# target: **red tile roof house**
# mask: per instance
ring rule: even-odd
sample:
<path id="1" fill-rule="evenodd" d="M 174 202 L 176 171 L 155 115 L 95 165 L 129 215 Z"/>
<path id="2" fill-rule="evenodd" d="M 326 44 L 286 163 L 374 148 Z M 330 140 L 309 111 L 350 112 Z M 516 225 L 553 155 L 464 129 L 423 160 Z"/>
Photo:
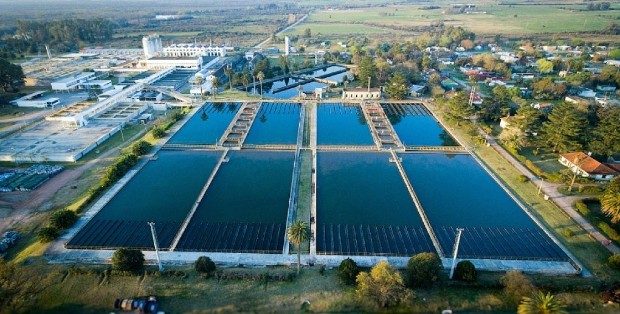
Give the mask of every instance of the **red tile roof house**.
<path id="1" fill-rule="evenodd" d="M 604 181 L 612 180 L 615 176 L 619 175 L 619 172 L 613 168 L 605 164 L 600 162 L 588 155 L 582 152 L 573 152 L 569 153 L 560 154 L 559 161 L 561 164 L 567 167 L 573 172 L 583 177 L 591 178 L 595 180 Z"/>

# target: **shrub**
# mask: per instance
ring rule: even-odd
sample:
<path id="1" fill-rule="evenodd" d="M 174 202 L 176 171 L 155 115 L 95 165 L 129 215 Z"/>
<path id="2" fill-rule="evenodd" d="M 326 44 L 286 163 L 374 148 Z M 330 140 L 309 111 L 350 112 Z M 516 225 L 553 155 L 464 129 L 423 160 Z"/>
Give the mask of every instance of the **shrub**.
<path id="1" fill-rule="evenodd" d="M 195 265 L 195 269 L 197 272 L 209 275 L 213 273 L 216 269 L 216 265 L 215 264 L 209 257 L 205 256 L 201 256 L 196 260 Z"/>
<path id="2" fill-rule="evenodd" d="M 139 156 L 143 155 L 147 153 L 152 149 L 152 145 L 146 141 L 144 140 L 140 140 L 132 145 L 130 149 L 131 153 L 137 156 Z"/>
<path id="3" fill-rule="evenodd" d="M 566 228 L 562 230 L 562 235 L 566 238 L 570 238 L 574 236 L 574 232 L 570 229 L 568 228 Z"/>
<path id="4" fill-rule="evenodd" d="M 70 227 L 76 222 L 78 218 L 75 212 L 70 210 L 62 210 L 56 212 L 51 216 L 50 223 L 51 226 L 57 229 L 65 229 Z"/>
<path id="5" fill-rule="evenodd" d="M 139 250 L 122 248 L 115 251 L 112 257 L 112 261 L 113 269 L 120 271 L 138 272 L 144 269 L 144 261 L 145 263 L 144 254 Z"/>
<path id="6" fill-rule="evenodd" d="M 166 134 L 165 129 L 161 126 L 155 126 L 151 131 L 154 138 L 158 139 L 159 138 L 163 138 L 165 135 Z"/>
<path id="7" fill-rule="evenodd" d="M 518 180 L 523 183 L 528 182 L 529 180 L 529 178 L 527 176 L 523 175 L 519 175 Z"/>
<path id="8" fill-rule="evenodd" d="M 454 275 L 454 279 L 467 282 L 475 282 L 477 279 L 477 272 L 475 267 L 472 262 L 467 260 L 458 262 L 456 266 Z"/>
<path id="9" fill-rule="evenodd" d="M 612 227 L 607 223 L 602 221 L 599 221 L 597 225 L 600 230 L 611 239 L 615 241 L 620 241 L 620 234 Z"/>
<path id="10" fill-rule="evenodd" d="M 420 253 L 409 259 L 407 266 L 406 278 L 407 286 L 412 287 L 430 287 L 434 282 L 438 280 L 442 267 L 440 258 L 434 253 Z"/>
<path id="11" fill-rule="evenodd" d="M 350 258 L 347 258 L 342 261 L 339 266 L 337 272 L 339 278 L 343 283 L 347 285 L 351 285 L 355 284 L 358 275 L 360 271 L 358 266 L 355 261 Z"/>
<path id="12" fill-rule="evenodd" d="M 613 269 L 620 270 L 620 253 L 617 253 L 612 255 L 608 258 L 608 262 L 609 266 L 613 268 Z"/>
<path id="13" fill-rule="evenodd" d="M 383 308 L 401 303 L 404 303 L 410 300 L 412 296 L 412 292 L 405 287 L 402 279 L 398 271 L 391 267 L 387 261 L 381 261 L 375 265 L 369 273 L 365 272 L 360 272 L 357 278 L 357 294 L 361 301 L 368 300 Z"/>
<path id="14" fill-rule="evenodd" d="M 579 200 L 575 202 L 575 207 L 579 213 L 583 216 L 588 216 L 590 215 L 590 211 L 588 207 L 583 201 L 584 200 Z"/>
<path id="15" fill-rule="evenodd" d="M 55 240 L 59 235 L 59 231 L 57 228 L 50 226 L 42 228 L 38 231 L 37 236 L 38 240 L 43 243 L 48 243 Z"/>
<path id="16" fill-rule="evenodd" d="M 515 305 L 519 303 L 522 298 L 531 294 L 535 290 L 535 286 L 531 282 L 528 277 L 519 271 L 509 271 L 499 280 L 504 287 L 503 291 L 505 296 L 508 301 Z"/>

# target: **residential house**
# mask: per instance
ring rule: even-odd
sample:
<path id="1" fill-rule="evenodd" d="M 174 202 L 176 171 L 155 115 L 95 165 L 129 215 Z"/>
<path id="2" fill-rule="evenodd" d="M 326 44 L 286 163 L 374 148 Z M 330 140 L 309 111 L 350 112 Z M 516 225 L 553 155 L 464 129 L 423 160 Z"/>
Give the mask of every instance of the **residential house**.
<path id="1" fill-rule="evenodd" d="M 617 170 L 606 164 L 600 162 L 593 158 L 589 155 L 582 152 L 573 152 L 561 154 L 558 161 L 563 165 L 569 168 L 574 173 L 583 177 L 589 178 L 600 181 L 607 181 L 611 180 L 619 174 Z"/>

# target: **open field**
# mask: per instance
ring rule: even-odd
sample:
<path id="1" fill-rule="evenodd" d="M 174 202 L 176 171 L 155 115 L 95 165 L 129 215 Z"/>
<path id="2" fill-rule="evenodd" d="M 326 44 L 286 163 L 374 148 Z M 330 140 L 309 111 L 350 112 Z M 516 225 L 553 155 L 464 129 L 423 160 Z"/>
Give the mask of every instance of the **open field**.
<path id="1" fill-rule="evenodd" d="M 500 34 L 510 36 L 521 36 L 550 33 L 594 32 L 602 30 L 620 17 L 620 5 L 613 5 L 616 10 L 602 11 L 580 11 L 585 5 L 501 5 L 484 3 L 477 6 L 477 13 L 465 14 L 446 14 L 445 10 L 448 6 L 444 5 L 439 9 L 424 10 L 422 6 L 412 5 L 400 5 L 347 9 L 321 10 L 311 13 L 307 21 L 294 28 L 291 33 L 297 34 L 309 27 L 315 32 L 325 35 L 340 35 L 350 33 L 358 28 L 357 33 L 366 33 L 364 28 L 373 29 L 392 29 L 406 32 L 422 26 L 428 26 L 432 23 L 442 22 L 448 25 L 461 26 L 481 35 Z M 348 25 L 343 31 L 342 25 Z M 372 31 L 367 34 L 378 33 Z"/>
<path id="2" fill-rule="evenodd" d="M 354 287 L 344 286 L 337 279 L 335 270 L 320 271 L 320 267 L 304 268 L 300 276 L 289 281 L 202 278 L 188 267 L 173 267 L 163 274 L 150 269 L 139 275 L 124 275 L 106 271 L 106 267 L 89 267 L 48 265 L 41 259 L 32 259 L 28 266 L 20 267 L 22 271 L 21 278 L 28 278 L 33 292 L 24 298 L 28 300 L 11 309 L 28 312 L 35 309 L 49 313 L 65 313 L 69 312 L 98 313 L 111 311 L 115 299 L 149 295 L 156 295 L 163 311 L 177 313 L 197 311 L 218 312 L 298 312 L 304 301 L 309 300 L 311 312 L 356 311 L 372 310 L 356 298 Z M 401 311 L 421 313 L 438 312 L 447 308 L 459 311 L 487 310 L 506 312 L 514 312 L 514 306 L 506 302 L 500 289 L 496 288 L 500 274 L 481 273 L 477 284 L 472 285 L 452 283 L 443 278 L 434 288 L 414 290 L 415 297 L 412 302 L 400 307 Z M 573 311 L 599 313 L 612 313 L 618 311 L 618 305 L 603 306 L 598 293 L 586 292 L 598 284 L 590 280 L 567 277 L 552 277 L 536 276 L 531 279 L 539 286 L 548 287 L 552 283 L 555 288 L 551 289 Z M 290 274 L 294 271 L 287 267 L 243 269 L 225 269 L 224 273 L 240 273 L 252 276 L 263 274 Z"/>

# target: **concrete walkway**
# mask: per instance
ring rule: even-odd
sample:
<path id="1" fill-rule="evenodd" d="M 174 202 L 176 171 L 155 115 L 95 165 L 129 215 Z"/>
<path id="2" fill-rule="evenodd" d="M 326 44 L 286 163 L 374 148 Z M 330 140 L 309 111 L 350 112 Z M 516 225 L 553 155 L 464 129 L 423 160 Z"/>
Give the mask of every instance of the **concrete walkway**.
<path id="1" fill-rule="evenodd" d="M 564 195 L 558 192 L 559 184 L 546 182 L 534 174 L 527 168 L 523 165 L 501 146 L 497 143 L 496 139 L 479 129 L 479 133 L 486 139 L 487 143 L 505 159 L 510 163 L 520 172 L 524 175 L 546 195 L 559 207 L 584 229 L 593 238 L 598 241 L 612 253 L 620 253 L 620 248 L 612 242 L 600 232 L 574 209 L 572 205 L 579 197 L 569 196 Z"/>

